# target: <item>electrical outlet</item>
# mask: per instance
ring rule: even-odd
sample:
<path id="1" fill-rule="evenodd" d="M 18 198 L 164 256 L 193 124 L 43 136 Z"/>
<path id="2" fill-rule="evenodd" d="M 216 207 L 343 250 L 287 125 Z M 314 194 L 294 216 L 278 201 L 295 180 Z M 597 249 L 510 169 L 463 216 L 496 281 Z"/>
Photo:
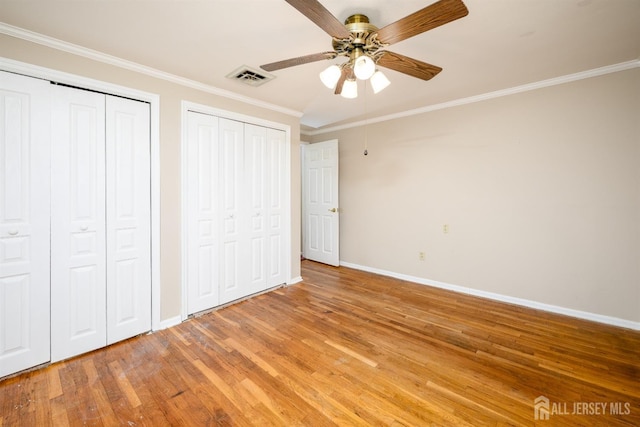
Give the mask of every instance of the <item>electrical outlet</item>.
<path id="1" fill-rule="evenodd" d="M 425 252 L 419 252 L 418 257 L 420 261 L 425 261 L 425 256 L 426 258 Z"/>
<path id="2" fill-rule="evenodd" d="M 448 234 L 449 232 L 449 226 L 448 224 L 444 224 L 442 229 L 444 234 Z"/>

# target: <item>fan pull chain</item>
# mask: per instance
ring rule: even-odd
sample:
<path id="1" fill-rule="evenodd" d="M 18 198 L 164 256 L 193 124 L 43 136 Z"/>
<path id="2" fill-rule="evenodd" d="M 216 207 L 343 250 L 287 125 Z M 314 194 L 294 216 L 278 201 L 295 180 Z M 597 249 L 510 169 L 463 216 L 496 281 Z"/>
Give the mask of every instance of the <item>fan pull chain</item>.
<path id="1" fill-rule="evenodd" d="M 364 150 L 363 155 L 366 156 L 368 155 L 368 132 L 367 109 L 367 80 L 365 80 L 364 83 L 363 99 L 364 103 L 364 117 L 365 121 L 364 126 Z"/>

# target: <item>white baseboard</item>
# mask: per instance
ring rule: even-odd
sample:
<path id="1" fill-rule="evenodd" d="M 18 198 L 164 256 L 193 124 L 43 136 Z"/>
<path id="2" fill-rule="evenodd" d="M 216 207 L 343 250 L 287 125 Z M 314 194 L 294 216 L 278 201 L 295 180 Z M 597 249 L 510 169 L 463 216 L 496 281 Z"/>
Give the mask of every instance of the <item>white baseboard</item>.
<path id="1" fill-rule="evenodd" d="M 303 278 L 301 276 L 297 276 L 299 277 L 291 278 L 288 282 L 287 280 L 287 285 L 292 285 L 303 281 Z"/>
<path id="2" fill-rule="evenodd" d="M 416 283 L 452 291 L 476 296 L 527 307 L 587 320 L 635 330 L 640 330 L 640 322 L 636 322 L 624 319 L 587 312 L 533 301 L 470 288 L 403 274 L 361 265 L 341 261 L 340 265 L 346 267 L 369 272 Z"/>

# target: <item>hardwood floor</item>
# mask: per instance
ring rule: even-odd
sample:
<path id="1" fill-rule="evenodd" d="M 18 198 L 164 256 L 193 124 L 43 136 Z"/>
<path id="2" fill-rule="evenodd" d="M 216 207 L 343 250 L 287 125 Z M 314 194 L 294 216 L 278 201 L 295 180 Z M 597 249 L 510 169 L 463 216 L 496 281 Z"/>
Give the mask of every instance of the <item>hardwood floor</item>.
<path id="1" fill-rule="evenodd" d="M 640 332 L 612 327 L 455 293 L 344 268 L 335 268 L 303 261 L 303 281 L 190 320 L 175 327 L 133 339 L 0 382 L 0 426 L 92 425 L 107 426 L 306 425 L 310 426 L 341 425 L 471 426 L 496 425 L 575 425 L 640 426 Z M 549 421 L 534 419 L 534 400 L 540 396 L 549 398 Z"/>

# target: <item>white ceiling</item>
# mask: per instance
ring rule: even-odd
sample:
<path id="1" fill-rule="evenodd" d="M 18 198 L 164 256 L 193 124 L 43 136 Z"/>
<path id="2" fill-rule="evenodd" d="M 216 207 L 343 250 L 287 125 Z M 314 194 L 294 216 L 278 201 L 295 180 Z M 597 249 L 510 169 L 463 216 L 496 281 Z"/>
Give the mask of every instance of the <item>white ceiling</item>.
<path id="1" fill-rule="evenodd" d="M 361 85 L 358 99 L 348 100 L 334 94 L 319 81 L 318 73 L 329 65 L 330 61 L 311 63 L 273 72 L 275 79 L 257 88 L 227 79 L 226 75 L 242 65 L 258 68 L 261 64 L 331 50 L 331 38 L 308 19 L 283 0 L 0 0 L 0 19 L 4 23 L 258 100 L 303 113 L 301 120 L 304 130 L 328 127 L 374 117 L 392 114 L 633 60 L 640 59 L 640 0 L 464 0 L 469 10 L 468 16 L 393 45 L 387 49 L 442 67 L 443 71 L 429 82 L 385 69 L 391 85 L 376 96 Z M 341 22 L 353 13 L 363 13 L 380 28 L 430 4 L 435 0 L 320 0 Z"/>

